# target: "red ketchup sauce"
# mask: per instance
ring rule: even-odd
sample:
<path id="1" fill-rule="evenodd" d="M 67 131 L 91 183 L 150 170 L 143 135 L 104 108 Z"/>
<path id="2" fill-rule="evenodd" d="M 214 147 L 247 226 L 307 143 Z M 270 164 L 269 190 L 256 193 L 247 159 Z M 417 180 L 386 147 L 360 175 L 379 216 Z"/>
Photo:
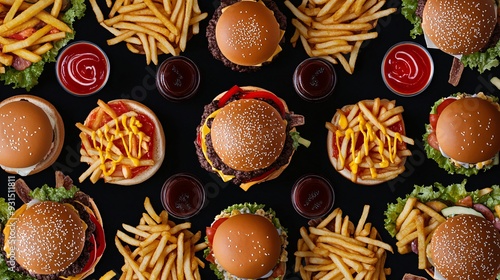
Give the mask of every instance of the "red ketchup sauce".
<path id="1" fill-rule="evenodd" d="M 413 96 L 422 92 L 431 82 L 434 70 L 433 62 L 429 53 L 421 46 L 415 43 L 409 42 L 403 42 L 392 47 L 385 55 L 382 66 L 382 73 L 384 81 L 387 87 L 397 94 L 403 96 Z"/>
<path id="2" fill-rule="evenodd" d="M 320 101 L 325 99 L 332 94 L 336 83 L 336 74 L 334 69 L 330 62 L 320 58 L 308 58 L 299 64 L 296 69 L 293 76 L 293 81 L 296 92 L 305 100 L 310 101 Z"/>
<path id="3" fill-rule="evenodd" d="M 70 45 L 60 54 L 57 63 L 57 76 L 60 84 L 69 93 L 79 96 L 89 95 L 97 92 L 105 85 L 108 79 L 110 70 L 110 66 L 108 58 L 102 50 L 94 44 L 87 42 L 78 42 Z"/>
<path id="4" fill-rule="evenodd" d="M 158 69 L 156 76 L 156 87 L 162 96 L 171 101 L 179 101 L 188 99 L 195 95 L 198 90 L 200 83 L 200 76 L 199 69 L 192 60 L 182 56 L 177 56 L 175 57 L 171 57 L 162 62 Z"/>
<path id="5" fill-rule="evenodd" d="M 306 175 L 297 180 L 293 187 L 291 197 L 292 203 L 296 211 L 302 216 L 308 219 L 313 219 L 321 217 L 328 213 L 332 209 L 335 199 L 335 195 L 332 187 L 328 180 L 318 175 Z"/>
<path id="6" fill-rule="evenodd" d="M 201 182 L 191 175 L 184 173 L 180 173 L 170 177 L 164 184 L 161 191 L 161 201 L 164 208 L 166 210 L 174 217 L 181 219 L 187 219 L 197 214 L 203 206 L 205 201 L 205 192 Z"/>

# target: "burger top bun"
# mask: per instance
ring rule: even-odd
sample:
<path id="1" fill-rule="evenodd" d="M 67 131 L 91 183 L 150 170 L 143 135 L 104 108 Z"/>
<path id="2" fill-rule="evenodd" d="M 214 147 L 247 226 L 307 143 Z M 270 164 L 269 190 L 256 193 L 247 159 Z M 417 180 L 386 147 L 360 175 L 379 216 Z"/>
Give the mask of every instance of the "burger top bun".
<path id="1" fill-rule="evenodd" d="M 442 112 L 437 122 L 436 129 L 436 135 L 442 152 L 448 156 L 460 162 L 469 163 L 473 164 L 485 161 L 494 157 L 500 150 L 500 111 L 492 104 L 488 101 L 480 98 L 472 97 L 470 98 L 461 98 L 447 106 Z"/>
<path id="2" fill-rule="evenodd" d="M 242 99 L 231 102 L 222 108 L 212 123 L 211 136 L 214 149 L 223 162 L 235 170 L 247 171 L 251 171 L 265 168 L 272 164 L 279 156 L 283 148 L 286 138 L 286 123 L 276 109 L 266 102 L 254 99 Z"/>
<path id="3" fill-rule="evenodd" d="M 215 257 L 221 266 L 230 273 L 240 278 L 251 279 L 258 279 L 264 276 L 274 268 L 278 264 L 281 251 L 281 240 L 277 230 L 271 222 L 266 218 L 262 216 L 254 214 L 241 214 L 231 217 L 225 221 L 218 227 L 213 239 L 213 250 Z"/>
<path id="4" fill-rule="evenodd" d="M 495 0 L 428 0 L 424 6 L 422 22 L 422 28 L 424 32 L 435 45 L 444 52 L 454 55 L 466 54 L 470 54 L 478 51 L 486 45 L 490 38 L 497 22 Z"/>
<path id="5" fill-rule="evenodd" d="M 267 8 L 264 3 L 247 0 L 243 0 L 225 8 L 216 25 L 216 38 L 217 44 L 223 55 L 232 62 L 239 65 L 248 66 L 259 65 L 271 58 L 279 44 L 281 39 L 280 32 L 280 27 L 272 11 Z"/>
<path id="6" fill-rule="evenodd" d="M 43 201 L 35 204 L 27 208 L 20 216 L 15 225 L 16 229 L 16 237 L 14 241 L 15 254 L 16 260 L 22 267 L 31 272 L 37 274 L 54 274 L 65 269 L 75 261 L 81 254 L 84 247 L 85 239 L 85 227 L 77 212 L 71 207 L 65 204 L 49 201 Z"/>
<path id="7" fill-rule="evenodd" d="M 54 106 L 44 99 L 36 96 L 28 95 L 18 95 L 4 100 L 0 104 L 0 131 L 2 131 L 0 138 L 0 164 L 6 172 L 14 174 L 18 173 L 23 176 L 34 174 L 45 169 L 54 163 L 61 151 L 64 140 L 64 125 L 61 117 Z"/>
<path id="8" fill-rule="evenodd" d="M 445 279 L 465 279 L 476 280 L 495 279 L 500 272 L 500 232 L 495 228 L 491 222 L 481 217 L 470 215 L 459 215 L 449 218 L 436 228 L 430 243 L 431 256 L 434 266 Z"/>

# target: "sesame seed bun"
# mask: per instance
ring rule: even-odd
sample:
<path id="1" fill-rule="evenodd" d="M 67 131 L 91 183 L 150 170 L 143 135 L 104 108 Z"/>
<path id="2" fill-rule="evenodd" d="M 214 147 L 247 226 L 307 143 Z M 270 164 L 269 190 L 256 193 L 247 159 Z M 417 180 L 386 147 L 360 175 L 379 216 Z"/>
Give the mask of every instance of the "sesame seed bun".
<path id="1" fill-rule="evenodd" d="M 250 279 L 260 279 L 271 271 L 280 262 L 281 248 L 282 242 L 279 233 L 273 224 L 266 218 L 260 215 L 254 214 L 239 214 L 229 218 L 218 227 L 213 240 L 213 254 L 219 264 L 229 273 L 239 278 Z"/>
<path id="2" fill-rule="evenodd" d="M 425 5 L 423 12 L 422 23 L 422 28 L 424 32 L 435 45 L 444 52 L 454 55 L 469 54 L 479 51 L 487 44 L 497 23 L 496 8 L 495 2 L 491 0 L 428 0 Z"/>
<path id="3" fill-rule="evenodd" d="M 491 222 L 481 217 L 470 215 L 458 215 L 448 219 L 436 228 L 430 243 L 429 253 L 435 268 L 446 279 L 461 279 L 482 280 L 487 279 L 491 280 L 495 279 L 500 272 L 500 232 L 495 228 Z"/>
<path id="4" fill-rule="evenodd" d="M 0 138 L 0 164 L 5 171 L 12 174 L 19 174 L 23 176 L 37 173 L 51 166 L 56 160 L 61 152 L 64 140 L 64 125 L 61 117 L 56 108 L 46 100 L 36 96 L 28 95 L 18 95 L 3 100 L 0 104 L 0 131 L 2 131 Z"/>
<path id="5" fill-rule="evenodd" d="M 235 64 L 246 66 L 252 66 L 261 64 L 271 58 L 279 44 L 281 39 L 280 34 L 280 27 L 272 11 L 267 8 L 262 2 L 246 1 L 240 1 L 225 8 L 216 25 L 216 37 L 217 43 L 223 55 Z"/>
<path id="6" fill-rule="evenodd" d="M 436 135 L 440 148 L 444 154 L 460 162 L 473 164 L 489 160 L 495 156 L 500 150 L 500 111 L 489 101 L 476 97 L 460 98 L 446 107 L 441 113 L 437 122 L 436 129 Z"/>
<path id="7" fill-rule="evenodd" d="M 269 104 L 263 101 L 255 99 L 241 99 L 232 102 L 222 108 L 213 122 L 212 127 L 212 136 L 213 146 L 216 152 L 227 165 L 236 170 L 248 171 L 252 171 L 265 168 L 272 164 L 279 156 L 283 148 L 286 137 L 286 124 L 278 111 Z"/>
<path id="8" fill-rule="evenodd" d="M 74 208 L 65 204 L 49 201 L 43 201 L 30 206 L 23 212 L 15 224 L 16 237 L 14 241 L 14 246 L 16 261 L 24 268 L 32 273 L 45 275 L 46 274 L 54 274 L 64 270 L 72 264 L 81 254 L 83 250 L 85 242 L 85 228 L 83 222 Z"/>

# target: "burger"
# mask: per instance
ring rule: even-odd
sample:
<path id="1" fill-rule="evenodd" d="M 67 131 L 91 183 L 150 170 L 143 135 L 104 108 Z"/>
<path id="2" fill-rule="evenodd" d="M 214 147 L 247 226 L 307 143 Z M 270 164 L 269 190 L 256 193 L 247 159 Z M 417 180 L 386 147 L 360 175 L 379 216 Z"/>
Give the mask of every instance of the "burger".
<path id="1" fill-rule="evenodd" d="M 28 60 L 18 55 L 21 52 L 9 53 L 5 53 L 6 58 L 12 62 L 5 66 L 5 72 L 0 71 L 0 81 L 2 81 L 7 85 L 12 85 L 13 88 L 23 88 L 29 91 L 38 84 L 38 80 L 43 72 L 45 64 L 56 61 L 59 50 L 63 48 L 68 42 L 74 39 L 75 31 L 71 32 L 66 32 L 64 38 L 53 42 L 51 49 L 44 54 L 40 56 L 38 61 L 34 62 Z M 83 17 L 85 12 L 86 6 L 84 0 L 63 0 L 61 6 L 61 10 L 58 19 L 65 23 L 68 27 L 74 30 L 73 25 L 74 21 Z M 21 30 L 17 30 L 15 34 L 8 33 L 6 28 L 0 32 L 4 38 L 12 41 L 19 42 L 25 39 L 38 30 L 45 26 L 45 23 L 41 22 L 34 25 L 32 24 Z M 7 12 L 0 12 L 0 21 L 1 23 Z M 54 31 L 58 31 L 55 27 Z"/>
<path id="2" fill-rule="evenodd" d="M 464 214 L 451 217 L 439 226 L 435 230 L 428 248 L 429 257 L 434 266 L 434 274 L 436 279 L 451 279 L 455 278 L 480 279 L 496 279 L 500 272 L 500 230 L 495 228 L 492 223 L 480 216 Z"/>
<path id="3" fill-rule="evenodd" d="M 426 125 L 426 132 L 423 137 L 425 150 L 428 157 L 436 161 L 440 167 L 445 169 L 451 174 L 461 174 L 469 176 L 476 174 L 481 170 L 487 170 L 499 163 L 500 139 L 500 106 L 497 98 L 480 93 L 474 95 L 459 93 L 452 96 L 439 99 L 432 107 L 429 117 L 430 123 Z"/>
<path id="4" fill-rule="evenodd" d="M 222 211 L 215 218 L 211 226 L 206 228 L 206 241 L 208 246 L 204 253 L 205 258 L 210 262 L 210 267 L 215 273 L 219 279 L 283 279 L 286 271 L 287 252 L 286 248 L 288 244 L 286 230 L 281 225 L 273 209 L 264 210 L 265 205 L 253 203 L 245 203 L 231 206 Z"/>
<path id="5" fill-rule="evenodd" d="M 89 176 L 92 184 L 101 179 L 108 183 L 120 185 L 135 185 L 145 181 L 155 174 L 162 164 L 165 156 L 165 137 L 162 125 L 155 113 L 145 105 L 139 102 L 126 99 L 117 99 L 106 102 L 98 100 L 98 106 L 90 112 L 83 123 L 77 123 L 76 126 L 81 130 L 80 137 L 82 141 L 81 160 L 89 165 L 88 169 L 78 178 L 81 183 Z"/>
<path id="6" fill-rule="evenodd" d="M 32 95 L 18 95 L 3 100 L 0 104 L 0 130 L 2 133 L 0 136 L 0 165 L 6 172 L 23 176 L 31 175 L 39 172 L 51 166 L 57 159 L 61 152 L 64 141 L 64 125 L 61 117 L 56 108 L 46 100 Z"/>
<path id="7" fill-rule="evenodd" d="M 8 279 L 41 279 L 45 280 L 66 279 L 77 280 L 82 279 L 92 274 L 105 249 L 105 241 L 102 220 L 97 207 L 92 199 L 73 185 L 71 179 L 59 174 L 62 179 L 56 188 L 45 185 L 32 191 L 21 178 L 14 183 L 14 188 L 25 204 L 13 212 L 10 205 L 2 199 L 0 203 L 1 213 L 12 214 L 4 216 L 0 221 L 7 221 L 1 224 L 2 230 L 0 237 L 1 246 L 0 263 L 1 270 L 8 274 Z"/>
<path id="8" fill-rule="evenodd" d="M 500 217 L 500 187 L 496 185 L 491 187 L 468 192 L 465 187 L 466 181 L 461 183 L 444 186 L 438 182 L 430 186 L 415 186 L 414 190 L 404 198 L 398 198 L 396 203 L 389 204 L 385 214 L 385 227 L 392 236 L 396 236 L 396 220 L 403 210 L 409 198 L 416 198 L 418 202 L 422 203 L 441 213 L 445 220 L 438 225 L 434 229 L 426 222 L 425 226 L 432 230 L 427 237 L 425 252 L 429 265 L 425 270 L 435 279 L 441 280 L 448 279 L 500 279 Z M 416 238 L 411 244 L 413 251 L 417 253 L 416 249 L 418 241 Z"/>
<path id="9" fill-rule="evenodd" d="M 214 58 L 223 62 L 224 65 L 238 72 L 250 72 L 258 70 L 262 65 L 270 63 L 272 60 L 281 50 L 280 44 L 284 43 L 284 33 L 286 29 L 287 23 L 285 15 L 279 9 L 275 2 L 271 0 L 222 0 L 209 23 L 206 32 L 209 45 L 209 49 Z"/>
<path id="10" fill-rule="evenodd" d="M 467 0 L 463 1 L 449 0 L 404 0 L 402 8 L 402 14 L 415 26 L 410 33 L 414 39 L 418 35 L 425 34 L 436 47 L 447 53 L 461 58 L 455 58 L 450 75 L 450 83 L 457 85 L 464 66 L 475 68 L 481 73 L 499 65 L 500 49 L 500 24 L 498 20 L 498 7 L 494 0 Z"/>
<path id="11" fill-rule="evenodd" d="M 205 170 L 217 173 L 225 183 L 230 181 L 246 190 L 255 184 L 277 178 L 286 168 L 299 144 L 309 145 L 308 141 L 300 137 L 295 127 L 304 124 L 304 117 L 289 111 L 286 102 L 271 92 L 261 88 L 248 86 L 242 87 L 234 86 L 229 90 L 219 95 L 209 104 L 205 106 L 200 125 L 197 128 L 197 138 L 195 142 L 196 151 L 201 165 Z"/>

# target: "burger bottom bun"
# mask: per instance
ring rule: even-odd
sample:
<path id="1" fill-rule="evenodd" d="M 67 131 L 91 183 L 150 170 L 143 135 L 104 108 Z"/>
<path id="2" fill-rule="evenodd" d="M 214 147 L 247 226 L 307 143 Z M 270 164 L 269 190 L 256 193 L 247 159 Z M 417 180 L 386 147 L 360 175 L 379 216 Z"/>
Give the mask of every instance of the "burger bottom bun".
<path id="1" fill-rule="evenodd" d="M 154 164 L 139 174 L 132 178 L 108 182 L 113 184 L 126 186 L 135 185 L 144 182 L 155 174 L 161 166 L 164 160 L 166 144 L 164 131 L 160 121 L 154 112 L 149 108 L 143 104 L 132 100 L 124 99 L 117 99 L 106 102 L 108 104 L 118 102 L 122 102 L 128 106 L 133 111 L 145 115 L 153 122 L 155 127 L 153 153 L 152 151 Z M 99 110 L 99 107 L 95 107 L 89 114 L 84 123 L 84 125 L 88 125 L 90 121 L 90 117 Z"/>
<path id="2" fill-rule="evenodd" d="M 338 165 L 338 160 L 333 155 L 333 144 L 335 140 L 335 136 L 333 132 L 328 131 L 326 144 L 327 148 L 328 156 L 332 165 L 341 175 L 350 180 L 352 180 L 352 172 L 346 168 L 339 170 L 336 169 Z M 367 180 L 367 179 L 356 178 L 356 184 L 365 185 L 377 185 L 386 182 L 395 178 L 404 171 L 404 167 L 399 173 L 395 173 L 394 175 L 383 179 L 371 179 Z M 334 124 L 338 122 L 339 114 L 335 113 L 331 121 Z M 346 105 L 340 110 L 345 111 L 349 111 L 353 105 Z M 401 160 L 400 166 L 404 166 L 406 161 L 406 157 L 402 157 Z M 403 132 L 405 132 L 405 127 L 403 121 Z"/>
<path id="3" fill-rule="evenodd" d="M 280 175 L 287 167 L 290 163 L 292 157 L 295 151 L 293 151 L 289 159 L 288 158 L 288 163 L 282 166 L 267 176 L 261 179 L 240 184 L 240 187 L 245 190 L 248 190 L 251 186 L 267 181 L 274 179 L 280 176 Z M 238 87 L 243 91 L 253 92 L 254 91 L 265 91 L 275 95 L 274 93 L 268 90 L 259 87 L 253 86 L 240 86 L 242 87 Z M 287 105 L 285 101 L 281 98 L 277 96 L 279 99 L 283 104 L 285 111 L 285 112 L 289 112 L 289 110 Z M 214 100 L 218 100 L 228 91 L 224 91 L 226 92 L 221 93 L 214 98 Z M 294 128 L 289 131 L 292 132 L 297 130 Z"/>
<path id="4" fill-rule="evenodd" d="M 0 107 L 4 105 L 9 103 L 18 101 L 25 100 L 41 108 L 47 115 L 50 120 L 52 125 L 54 126 L 53 130 L 54 132 L 53 137 L 52 146 L 49 152 L 45 158 L 40 162 L 36 164 L 36 167 L 27 175 L 32 175 L 44 170 L 52 165 L 57 159 L 61 153 L 64 141 L 65 134 L 65 130 L 63 121 L 61 116 L 55 107 L 48 101 L 42 98 L 36 96 L 24 94 L 25 95 L 19 95 L 13 96 L 4 100 L 0 103 Z M 5 166 L 3 166 L 4 171 L 11 174 L 18 174 L 18 169 Z"/>

